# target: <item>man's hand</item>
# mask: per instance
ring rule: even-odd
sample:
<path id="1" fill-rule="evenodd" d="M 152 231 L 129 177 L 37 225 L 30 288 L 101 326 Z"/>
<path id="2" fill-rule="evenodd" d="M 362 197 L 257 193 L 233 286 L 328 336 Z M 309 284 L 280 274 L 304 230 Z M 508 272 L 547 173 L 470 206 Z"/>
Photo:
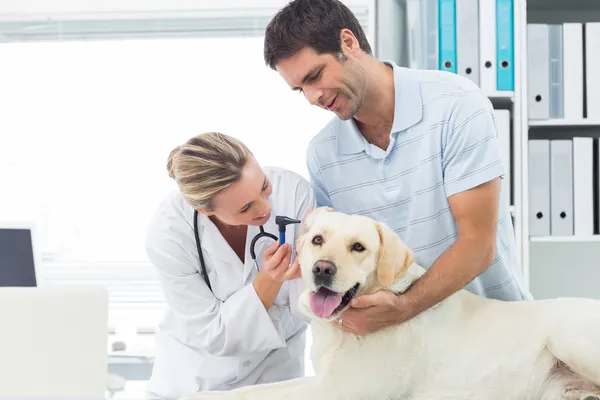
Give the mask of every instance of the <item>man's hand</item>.
<path id="1" fill-rule="evenodd" d="M 386 327 L 402 323 L 413 317 L 413 309 L 404 295 L 396 295 L 383 289 L 370 295 L 365 295 L 357 297 L 351 301 L 351 307 L 344 312 L 342 314 L 338 320 L 331 322 L 335 326 L 344 331 L 358 335 L 366 335 Z M 338 323 L 341 318 L 342 324 Z"/>

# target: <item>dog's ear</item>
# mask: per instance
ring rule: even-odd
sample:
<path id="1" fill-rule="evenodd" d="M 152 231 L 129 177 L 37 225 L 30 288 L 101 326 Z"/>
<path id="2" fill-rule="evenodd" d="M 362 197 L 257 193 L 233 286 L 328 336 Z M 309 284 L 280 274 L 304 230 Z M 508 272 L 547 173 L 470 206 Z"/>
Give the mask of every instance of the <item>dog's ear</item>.
<path id="1" fill-rule="evenodd" d="M 378 222 L 376 226 L 380 239 L 380 246 L 377 263 L 377 275 L 379 282 L 384 288 L 388 288 L 402 276 L 407 271 L 409 267 L 415 260 L 414 255 L 410 249 L 402 243 L 401 239 L 386 223 Z"/>
<path id="2" fill-rule="evenodd" d="M 304 239 L 306 234 L 309 230 L 314 221 L 321 213 L 326 212 L 334 212 L 334 208 L 323 206 L 315 209 L 311 211 L 303 218 L 297 233 L 296 241 L 296 249 L 301 249 L 304 243 Z"/>

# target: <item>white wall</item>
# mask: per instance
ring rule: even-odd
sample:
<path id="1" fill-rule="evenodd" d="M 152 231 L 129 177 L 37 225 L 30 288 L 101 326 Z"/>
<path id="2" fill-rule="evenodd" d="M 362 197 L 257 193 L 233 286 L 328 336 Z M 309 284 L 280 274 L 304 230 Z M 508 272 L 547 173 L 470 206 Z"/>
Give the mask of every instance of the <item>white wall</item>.
<path id="1" fill-rule="evenodd" d="M 13 16 L 61 14 L 70 13 L 117 12 L 134 12 L 175 11 L 242 8 L 257 8 L 278 9 L 287 4 L 289 0 L 0 0 L 0 18 L 7 18 Z M 350 6 L 355 5 L 371 4 L 373 0 L 343 0 L 344 3 Z"/>

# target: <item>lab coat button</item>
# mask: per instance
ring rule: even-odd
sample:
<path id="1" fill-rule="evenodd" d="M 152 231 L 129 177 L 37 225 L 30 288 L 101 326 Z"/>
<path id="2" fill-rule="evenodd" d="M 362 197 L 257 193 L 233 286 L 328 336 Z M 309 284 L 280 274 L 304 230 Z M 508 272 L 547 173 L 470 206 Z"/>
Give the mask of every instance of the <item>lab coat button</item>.
<path id="1" fill-rule="evenodd" d="M 245 360 L 242 364 L 243 367 L 246 367 L 250 366 L 251 362 L 249 360 Z"/>

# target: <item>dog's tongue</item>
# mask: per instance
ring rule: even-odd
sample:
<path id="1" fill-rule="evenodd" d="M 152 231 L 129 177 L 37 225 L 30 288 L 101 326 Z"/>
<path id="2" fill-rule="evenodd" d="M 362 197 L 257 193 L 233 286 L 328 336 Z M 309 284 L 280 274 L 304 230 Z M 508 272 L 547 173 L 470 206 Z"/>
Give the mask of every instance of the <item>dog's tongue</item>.
<path id="1" fill-rule="evenodd" d="M 342 300 L 342 295 L 325 288 L 321 287 L 317 292 L 313 293 L 310 299 L 310 306 L 313 313 L 317 316 L 321 318 L 328 318 L 339 305 Z"/>

